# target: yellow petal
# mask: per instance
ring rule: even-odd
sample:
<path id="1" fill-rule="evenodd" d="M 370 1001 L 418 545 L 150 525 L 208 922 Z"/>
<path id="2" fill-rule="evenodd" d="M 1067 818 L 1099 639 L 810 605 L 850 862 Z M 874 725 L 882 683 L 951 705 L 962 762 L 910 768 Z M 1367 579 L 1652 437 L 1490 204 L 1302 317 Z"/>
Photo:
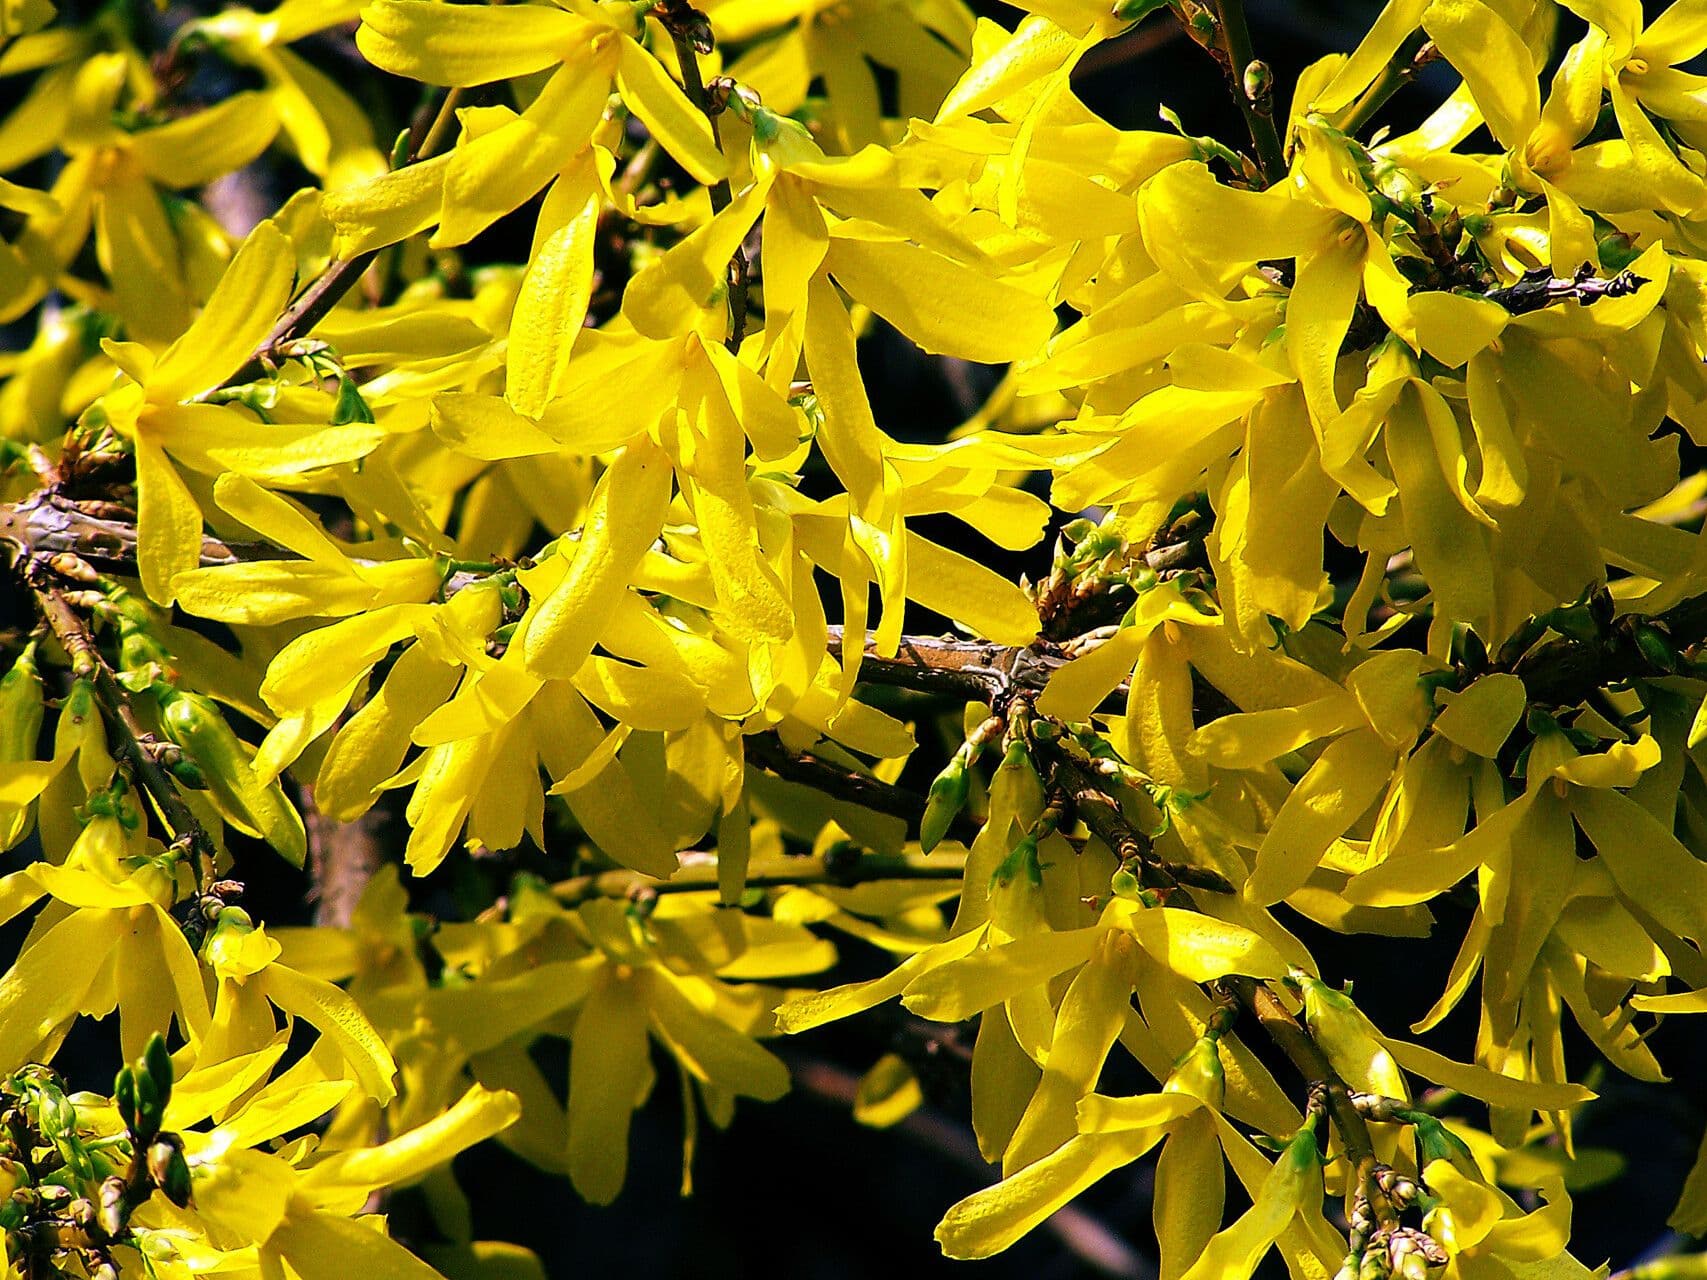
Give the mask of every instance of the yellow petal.
<path id="1" fill-rule="evenodd" d="M 1162 1130 L 1149 1129 L 1110 1134 L 1088 1134 L 1074 1137 L 1056 1151 L 992 1187 L 969 1196 L 948 1209 L 935 1235 L 946 1256 L 962 1259 L 985 1258 L 1006 1249 L 1106 1175 L 1135 1161 L 1162 1139 Z"/>
<path id="2" fill-rule="evenodd" d="M 1566 1110 L 1595 1098 L 1596 1094 L 1581 1085 L 1521 1080 L 1472 1065 L 1457 1063 L 1421 1046 L 1389 1039 L 1384 1041 L 1401 1068 L 1445 1087 L 1481 1100 L 1493 1107 L 1544 1112 Z"/>
<path id="3" fill-rule="evenodd" d="M 925 607 L 967 626 L 972 632 L 997 644 L 1025 646 L 1035 638 L 1039 624 L 1035 606 L 1011 580 L 960 554 L 907 531 L 908 597 Z"/>
<path id="4" fill-rule="evenodd" d="M 288 238 L 270 221 L 258 224 L 231 261 L 208 302 L 189 329 L 162 354 L 147 382 L 148 399 L 157 403 L 184 400 L 216 386 L 244 362 L 270 331 L 288 300 L 296 266 L 295 249 Z"/>
<path id="5" fill-rule="evenodd" d="M 556 395 L 587 312 L 593 280 L 593 251 L 599 211 L 596 180 L 590 167 L 560 178 L 551 193 L 567 216 L 563 224 L 549 234 L 534 255 L 516 302 L 509 329 L 505 397 L 522 414 L 537 416 Z"/>
<path id="6" fill-rule="evenodd" d="M 271 1266 L 278 1269 L 278 1257 L 288 1261 L 292 1270 L 304 1280 L 333 1280 L 360 1275 L 366 1280 L 430 1280 L 440 1274 L 377 1229 L 326 1213 L 301 1213 L 294 1210 L 272 1234 L 262 1251 L 262 1275 Z"/>
<path id="7" fill-rule="evenodd" d="M 278 131 L 279 121 L 270 95 L 259 92 L 236 93 L 203 110 L 133 134 L 127 144 L 131 155 L 148 175 L 164 187 L 179 188 L 204 185 L 251 162 L 265 149 Z"/>
<path id="8" fill-rule="evenodd" d="M 392 1082 L 397 1068 L 383 1040 L 348 994 L 329 983 L 299 973 L 275 962 L 250 980 L 261 983 L 269 1000 L 281 1009 L 302 1018 L 329 1038 L 368 1095 L 383 1105 L 397 1094 Z"/>
<path id="9" fill-rule="evenodd" d="M 527 669 L 543 675 L 571 675 L 588 656 L 615 602 L 626 590 L 634 567 L 659 534 L 674 475 L 665 454 L 645 440 L 629 445 L 600 480 L 591 500 L 579 541 L 573 547 L 569 572 L 533 612 L 523 649 Z"/>
<path id="10" fill-rule="evenodd" d="M 567 1155 L 571 1180 L 583 1198 L 598 1205 L 614 1201 L 626 1177 L 630 1119 L 650 1074 L 645 1008 L 635 984 L 620 979 L 609 965 L 599 975 L 576 1020 L 571 1046 L 568 1104 L 569 1124 Z"/>
<path id="11" fill-rule="evenodd" d="M 1247 899 L 1265 906 L 1281 900 L 1304 884 L 1332 843 L 1358 819 L 1385 787 L 1393 772 L 1394 754 L 1372 731 L 1358 731 L 1334 741 L 1288 795 L 1258 850 L 1256 863 L 1245 891 Z"/>
<path id="12" fill-rule="evenodd" d="M 910 1012 L 935 1021 L 957 1022 L 1088 960 L 1098 946 L 1105 929 L 1085 928 L 1062 932 L 1041 932 L 975 954 L 924 974 L 908 987 L 902 1002 Z"/>
<path id="13" fill-rule="evenodd" d="M 159 605 L 171 604 L 175 595 L 175 580 L 180 574 L 199 566 L 202 536 L 202 513 L 191 493 L 163 451 L 153 442 L 140 438 L 135 442 L 138 500 L 138 549 L 139 571 L 145 593 Z"/>
<path id="14" fill-rule="evenodd" d="M 1434 0 L 1422 17 L 1422 25 L 1450 63 L 1464 77 L 1477 106 L 1497 140 L 1507 149 L 1521 146 L 1541 116 L 1537 69 L 1522 36 L 1507 23 L 1499 10 L 1475 0 Z"/>
<path id="15" fill-rule="evenodd" d="M 713 130 L 705 115 L 696 109 L 656 59 L 628 37 L 620 37 L 616 78 L 617 88 L 625 102 L 642 121 L 664 150 L 695 178 L 708 185 L 726 176 L 730 166 L 718 146 Z"/>
<path id="16" fill-rule="evenodd" d="M 1458 746 L 1488 758 L 1495 757 L 1527 707 L 1527 696 L 1521 679 L 1511 674 L 1495 673 L 1478 679 L 1462 692 L 1454 695 L 1442 695 L 1443 708 L 1432 724 L 1433 729 Z"/>
<path id="17" fill-rule="evenodd" d="M 551 7 L 446 6 L 433 0 L 378 0 L 364 9 L 356 43 L 367 60 L 394 74 L 427 83 L 471 87 L 525 75 L 553 65 L 590 37 L 594 30 L 586 21 Z"/>
<path id="18" fill-rule="evenodd" d="M 992 363 L 1037 355 L 1055 330 L 1055 315 L 1048 300 L 1002 281 L 988 271 L 957 262 L 931 250 L 905 242 L 871 240 L 832 235 L 824 266 L 856 300 L 870 307 L 927 352 Z"/>

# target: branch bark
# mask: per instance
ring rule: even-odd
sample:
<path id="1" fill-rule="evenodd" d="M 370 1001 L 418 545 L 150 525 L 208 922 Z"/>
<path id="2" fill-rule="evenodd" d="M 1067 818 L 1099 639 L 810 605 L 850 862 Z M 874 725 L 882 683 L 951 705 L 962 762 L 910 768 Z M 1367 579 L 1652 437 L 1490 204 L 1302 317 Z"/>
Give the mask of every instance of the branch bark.
<path id="1" fill-rule="evenodd" d="M 1326 1108 L 1354 1174 L 1354 1185 L 1376 1214 L 1384 1220 L 1392 1217 L 1391 1208 L 1376 1182 L 1377 1159 L 1369 1126 L 1353 1104 L 1350 1091 L 1306 1028 L 1287 1010 L 1271 988 L 1248 976 L 1231 975 L 1218 982 L 1253 1017 L 1308 1083 L 1323 1090 Z"/>
<path id="2" fill-rule="evenodd" d="M 211 838 L 184 801 L 169 776 L 147 749 L 155 740 L 138 717 L 127 690 L 120 685 L 101 653 L 87 625 L 58 588 L 32 584 L 44 619 L 70 658 L 74 673 L 93 680 L 96 699 L 121 758 L 125 761 L 136 784 L 150 797 L 176 840 L 184 842 L 193 855 L 198 886 L 205 890 L 216 877 L 216 851 Z"/>
<path id="3" fill-rule="evenodd" d="M 710 52 L 713 46 L 710 24 L 706 17 L 685 0 L 661 0 L 652 10 L 670 35 L 689 101 L 707 118 L 715 144 L 720 152 L 724 150 L 719 124 L 720 106 L 708 90 L 699 62 L 699 54 Z M 738 350 L 744 337 L 749 303 L 748 294 L 750 266 L 743 246 L 737 245 L 729 263 L 727 277 L 731 331 L 725 344 L 731 352 Z M 730 181 L 724 177 L 707 189 L 714 215 L 728 207 L 733 199 Z"/>
<path id="4" fill-rule="evenodd" d="M 863 855 L 856 858 L 829 856 L 758 858 L 750 863 L 745 883 L 748 888 L 786 887 L 819 884 L 842 886 L 885 880 L 959 880 L 964 874 L 965 856 L 943 852 L 930 855 Z M 552 894 L 569 905 L 597 897 L 626 898 L 648 893 L 713 892 L 718 889 L 718 868 L 714 859 L 708 858 L 685 865 L 666 882 L 630 870 L 616 870 L 570 878 L 554 883 Z"/>

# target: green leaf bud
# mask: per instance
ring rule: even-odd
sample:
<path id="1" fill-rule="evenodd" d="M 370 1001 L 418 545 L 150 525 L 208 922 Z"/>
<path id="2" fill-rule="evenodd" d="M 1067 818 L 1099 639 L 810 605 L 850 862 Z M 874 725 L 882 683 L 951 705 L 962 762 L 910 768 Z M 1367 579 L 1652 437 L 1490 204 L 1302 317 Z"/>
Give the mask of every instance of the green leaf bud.
<path id="1" fill-rule="evenodd" d="M 920 825 L 920 843 L 922 851 L 929 853 L 940 843 L 954 819 L 966 802 L 970 789 L 970 774 L 962 753 L 958 751 L 930 786 L 925 812 Z"/>

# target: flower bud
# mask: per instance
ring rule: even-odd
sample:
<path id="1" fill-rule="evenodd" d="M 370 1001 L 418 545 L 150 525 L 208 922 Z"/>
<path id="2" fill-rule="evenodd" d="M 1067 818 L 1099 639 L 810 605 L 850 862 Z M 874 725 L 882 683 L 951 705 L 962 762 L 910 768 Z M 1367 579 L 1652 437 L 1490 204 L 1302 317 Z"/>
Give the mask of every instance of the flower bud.
<path id="1" fill-rule="evenodd" d="M 1010 885 L 1022 876 L 1033 886 L 1042 884 L 1041 867 L 1038 858 L 1037 837 L 1033 834 L 1026 834 L 1020 839 L 991 876 L 990 888 L 993 893 L 998 887 Z"/>
<path id="2" fill-rule="evenodd" d="M 1272 93 L 1274 75 L 1267 63 L 1260 60 L 1253 60 L 1244 67 L 1243 78 L 1243 89 L 1248 100 L 1254 103 L 1260 101 Z"/>
<path id="3" fill-rule="evenodd" d="M 191 1199 L 191 1176 L 176 1135 L 164 1135 L 152 1142 L 147 1151 L 147 1166 L 149 1177 L 171 1203 L 180 1208 L 188 1206 Z"/>
<path id="4" fill-rule="evenodd" d="M 113 1176 L 103 1181 L 99 1195 L 100 1206 L 98 1220 L 103 1231 L 111 1238 L 118 1237 L 126 1225 L 125 1199 L 126 1185 L 123 1177 Z"/>
<path id="5" fill-rule="evenodd" d="M 1356 1089 L 1403 1099 L 1410 1098 L 1403 1074 L 1378 1036 L 1373 1026 L 1345 993 L 1333 989 L 1310 975 L 1295 970 L 1292 976 L 1303 992 L 1305 1016 L 1310 1032 L 1338 1072 Z"/>
<path id="6" fill-rule="evenodd" d="M 120 1117 L 127 1129 L 134 1132 L 136 1125 L 136 1088 L 133 1068 L 127 1064 L 120 1069 L 115 1080 L 113 1099 Z"/>
<path id="7" fill-rule="evenodd" d="M 1633 628 L 1636 645 L 1648 663 L 1662 672 L 1674 672 L 1677 667 L 1677 655 L 1668 636 L 1653 626 L 1638 622 Z"/>
<path id="8" fill-rule="evenodd" d="M 954 819 L 964 805 L 970 790 L 970 774 L 961 751 L 956 753 L 949 763 L 930 785 L 925 812 L 920 823 L 920 845 L 923 852 L 929 853 L 939 844 Z"/>
<path id="9" fill-rule="evenodd" d="M 338 390 L 331 418 L 331 425 L 338 426 L 356 423 L 374 423 L 374 416 L 353 379 L 345 376 L 340 378 Z"/>
<path id="10" fill-rule="evenodd" d="M 1187 1094 L 1201 1099 L 1218 1110 L 1225 1099 L 1225 1074 L 1218 1044 L 1218 1037 L 1205 1035 L 1199 1037 L 1188 1051 L 1177 1060 L 1172 1071 L 1163 1086 L 1163 1092 Z"/>
<path id="11" fill-rule="evenodd" d="M 1424 1168 L 1436 1160 L 1444 1160 L 1468 1169 L 1476 1168 L 1473 1154 L 1468 1146 L 1436 1118 L 1425 1113 L 1413 1112 L 1402 1117 L 1414 1125 L 1421 1153 L 1421 1164 Z"/>
<path id="12" fill-rule="evenodd" d="M 1167 6 L 1167 0 L 1117 0 L 1112 9 L 1112 13 L 1118 20 L 1126 22 L 1135 22 Z M 1088 520 L 1082 523 L 1090 524 Z"/>
<path id="13" fill-rule="evenodd" d="M 174 1068 L 163 1036 L 156 1032 L 149 1039 L 145 1046 L 142 1061 L 143 1066 L 152 1079 L 164 1103 L 169 1098 L 174 1076 Z"/>

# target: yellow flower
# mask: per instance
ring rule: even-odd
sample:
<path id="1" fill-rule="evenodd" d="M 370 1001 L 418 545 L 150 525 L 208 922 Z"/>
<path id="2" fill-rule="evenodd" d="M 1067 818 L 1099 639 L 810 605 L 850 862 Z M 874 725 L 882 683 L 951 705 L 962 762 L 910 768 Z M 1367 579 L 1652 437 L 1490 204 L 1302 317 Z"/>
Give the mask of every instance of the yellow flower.
<path id="1" fill-rule="evenodd" d="M 90 299 L 101 296 L 95 289 L 60 275 L 73 261 L 93 226 L 97 257 L 108 282 L 110 305 L 135 337 L 161 343 L 181 333 L 189 322 L 195 300 L 189 289 L 185 268 L 196 240 L 175 230 L 158 190 L 200 186 L 253 160 L 271 142 L 279 123 L 264 95 L 239 93 L 206 110 L 128 133 L 113 122 L 115 107 L 132 80 L 134 67 L 123 54 L 89 56 L 77 69 L 73 82 L 60 88 L 70 96 L 62 133 L 57 138 L 69 159 L 52 187 L 53 208 L 32 210 L 17 243 L 33 274 L 26 287 L 16 286 L 0 299 L 0 316 L 13 319 L 38 302 L 47 289 L 61 286 Z"/>
<path id="2" fill-rule="evenodd" d="M 434 245 L 460 245 L 553 182 L 536 236 L 542 243 L 578 215 L 594 189 L 598 160 L 591 141 L 613 88 L 665 149 L 696 178 L 709 184 L 728 170 L 708 123 L 658 62 L 633 38 L 640 28 L 622 23 L 616 9 L 590 6 L 576 14 L 549 7 L 452 7 L 421 0 L 379 0 L 364 10 L 357 45 L 374 64 L 399 75 L 437 85 L 474 86 L 550 70 L 552 74 L 520 115 L 501 107 L 465 110 L 460 142 L 454 150 L 333 195 L 325 209 L 338 230 L 338 251 L 345 256 L 402 239 L 437 223 Z"/>
<path id="3" fill-rule="evenodd" d="M 206 475 L 231 470 L 255 479 L 273 479 L 302 467 L 327 466 L 362 456 L 378 442 L 380 433 L 370 425 L 328 426 L 322 421 L 261 425 L 230 405 L 197 402 L 240 368 L 265 336 L 290 295 L 296 259 L 289 240 L 269 221 L 252 231 L 195 321 L 158 357 L 139 343 L 104 341 L 104 348 L 130 379 L 99 402 L 104 420 L 132 443 L 136 460 L 141 580 L 150 598 L 163 605 L 174 600 L 177 575 L 198 567 L 203 523 L 202 509 L 172 459 Z"/>

